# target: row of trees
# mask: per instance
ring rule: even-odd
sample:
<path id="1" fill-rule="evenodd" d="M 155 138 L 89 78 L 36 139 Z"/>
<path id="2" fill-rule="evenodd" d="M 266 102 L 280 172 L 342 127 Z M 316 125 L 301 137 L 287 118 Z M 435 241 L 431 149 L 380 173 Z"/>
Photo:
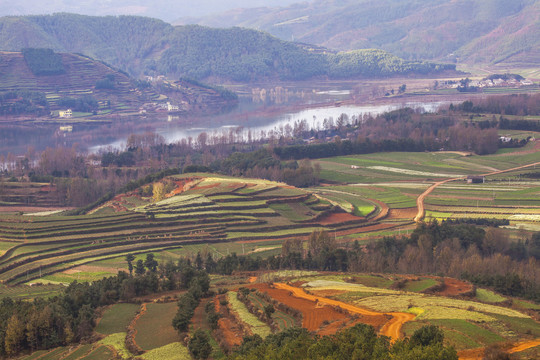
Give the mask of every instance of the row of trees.
<path id="1" fill-rule="evenodd" d="M 255 335 L 244 338 L 242 345 L 227 358 L 234 360 L 245 360 L 272 359 L 288 360 L 309 359 L 359 359 L 371 360 L 380 359 L 451 360 L 458 360 L 456 349 L 443 345 L 444 337 L 442 331 L 433 326 L 425 326 L 419 329 L 409 338 L 399 340 L 392 344 L 387 337 L 377 336 L 373 327 L 361 323 L 351 328 L 342 331 L 332 336 L 315 337 L 304 329 L 293 328 L 277 334 L 269 335 L 264 341 L 260 336 Z"/>
<path id="2" fill-rule="evenodd" d="M 61 295 L 46 299 L 38 298 L 31 302 L 4 298 L 0 301 L 0 357 L 11 357 L 23 352 L 56 347 L 91 339 L 95 324 L 96 310 L 100 307 L 122 301 L 133 301 L 136 297 L 151 293 L 181 289 L 189 289 L 188 293 L 197 296 L 208 291 L 209 279 L 205 272 L 194 269 L 188 261 L 182 260 L 177 263 L 169 263 L 158 266 L 152 254 L 148 254 L 145 260 L 139 259 L 129 270 L 134 269 L 135 276 L 122 272 L 116 276 L 89 283 L 72 282 Z M 134 260 L 134 256 L 128 255 L 126 260 L 131 264 Z"/>
<path id="3" fill-rule="evenodd" d="M 540 259 L 540 233 L 536 233 L 529 239 L 524 237 L 521 241 L 516 242 L 512 240 L 501 230 L 494 228 L 483 230 L 475 225 L 433 222 L 419 225 L 410 236 L 396 237 L 386 237 L 380 241 L 361 247 L 356 243 L 344 246 L 339 244 L 333 236 L 324 231 L 315 231 L 310 235 L 306 247 L 300 239 L 286 240 L 283 244 L 281 256 L 272 256 L 266 259 L 229 255 L 216 261 L 212 260 L 208 263 L 202 262 L 198 265 L 210 272 L 229 274 L 236 270 L 249 271 L 264 269 L 310 269 L 314 270 L 417 274 L 442 274 L 453 277 L 468 279 L 476 283 L 494 287 L 497 291 L 507 295 L 524 297 L 540 302 L 540 268 L 537 263 Z"/>

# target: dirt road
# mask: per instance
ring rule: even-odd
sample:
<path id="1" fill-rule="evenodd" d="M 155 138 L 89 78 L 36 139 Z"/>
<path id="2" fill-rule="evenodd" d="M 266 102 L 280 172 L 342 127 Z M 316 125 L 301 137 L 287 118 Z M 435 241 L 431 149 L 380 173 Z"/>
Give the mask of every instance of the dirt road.
<path id="1" fill-rule="evenodd" d="M 441 185 L 445 183 L 464 179 L 464 177 L 457 177 L 434 183 L 432 186 L 431 186 L 417 198 L 417 207 L 418 211 L 414 219 L 415 222 L 419 222 L 423 220 L 425 216 L 425 212 L 424 201 L 427 196 L 436 188 Z M 522 169 L 533 166 L 540 165 L 540 161 L 535 163 L 529 164 L 509 169 L 504 170 L 500 170 L 480 175 L 483 176 L 489 176 Z"/>
<path id="2" fill-rule="evenodd" d="M 459 360 L 482 360 L 484 357 L 484 348 L 476 348 L 478 349 L 463 350 L 458 353 Z M 521 342 L 516 344 L 512 347 L 505 350 L 507 353 L 511 354 L 521 352 L 540 345 L 540 339 L 536 339 L 534 340 Z"/>
<path id="3" fill-rule="evenodd" d="M 387 315 L 391 316 L 391 320 L 385 324 L 381 330 L 381 334 L 387 336 L 391 337 L 394 342 L 401 337 L 401 329 L 403 324 L 415 318 L 415 314 L 394 312 L 390 313 L 383 313 L 372 311 L 339 301 L 326 298 L 305 293 L 304 289 L 303 289 L 282 283 L 275 283 L 274 285 L 276 288 L 290 291 L 296 297 L 305 299 L 320 303 L 339 307 L 351 313 L 370 316 L 374 316 Z"/>

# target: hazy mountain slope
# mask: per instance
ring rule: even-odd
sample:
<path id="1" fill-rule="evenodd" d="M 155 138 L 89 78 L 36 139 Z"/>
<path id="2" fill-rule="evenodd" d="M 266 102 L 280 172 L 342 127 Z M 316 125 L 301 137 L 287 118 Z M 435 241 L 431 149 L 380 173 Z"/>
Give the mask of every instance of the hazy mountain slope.
<path id="1" fill-rule="evenodd" d="M 540 55 L 540 3 L 537 2 L 525 8 L 519 13 L 507 18 L 498 26 L 493 30 L 487 34 L 474 40 L 459 50 L 458 55 L 472 62 L 487 62 L 512 64 L 526 66 L 538 66 Z"/>
<path id="2" fill-rule="evenodd" d="M 351 54 L 337 54 L 319 49 L 314 51 L 307 47 L 284 41 L 260 31 L 238 28 L 216 29 L 194 25 L 176 27 L 156 19 L 130 16 L 111 17 L 94 17 L 64 13 L 56 15 L 0 18 L 0 50 L 17 51 L 26 47 L 42 47 L 64 52 L 80 53 L 102 60 L 135 76 L 164 74 L 174 78 L 186 76 L 198 79 L 218 78 L 239 81 L 248 81 L 263 78 L 275 78 L 293 80 L 306 79 L 318 76 L 346 77 L 351 76 L 384 76 L 417 72 L 425 73 L 447 69 L 433 64 L 405 61 L 385 52 L 369 50 L 357 51 Z"/>
<path id="3" fill-rule="evenodd" d="M 135 15 L 155 17 L 167 21 L 171 21 L 181 16 L 201 16 L 236 8 L 260 6 L 285 6 L 293 3 L 297 0 L 199 0 L 195 3 L 191 0 L 113 0 L 56 0 L 52 1 L 34 0 L 22 0 L 20 1 L 0 1 L 0 16 L 17 15 L 35 15 L 50 14 L 60 12 L 69 12 L 90 15 Z"/>
<path id="4" fill-rule="evenodd" d="M 394 53 L 406 59 L 428 58 L 433 59 L 444 59 L 457 52 L 464 56 L 461 60 L 489 62 L 497 61 L 500 57 L 497 45 L 511 44 L 509 52 L 519 52 L 527 58 L 537 53 L 530 39 L 540 38 L 540 28 L 533 21 L 539 13 L 538 0 L 435 0 L 428 1 L 416 0 L 405 1 L 397 0 L 317 0 L 311 3 L 299 3 L 288 7 L 274 8 L 236 10 L 220 15 L 196 19 L 181 19 L 179 23 L 195 22 L 200 24 L 212 26 L 242 26 L 261 29 L 283 39 L 312 43 L 340 50 L 364 48 L 380 48 Z M 487 38 L 491 47 L 480 56 L 476 54 L 486 42 Z M 461 48 L 468 49 L 460 52 Z"/>

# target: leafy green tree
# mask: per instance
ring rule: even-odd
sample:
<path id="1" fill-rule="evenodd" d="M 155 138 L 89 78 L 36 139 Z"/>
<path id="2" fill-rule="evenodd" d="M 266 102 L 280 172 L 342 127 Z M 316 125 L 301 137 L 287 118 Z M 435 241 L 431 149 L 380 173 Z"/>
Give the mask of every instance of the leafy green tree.
<path id="1" fill-rule="evenodd" d="M 135 260 L 135 256 L 132 254 L 127 254 L 126 256 L 126 260 L 128 265 L 128 269 L 131 276 L 132 275 L 133 269 L 133 263 L 131 263 Z"/>
<path id="2" fill-rule="evenodd" d="M 144 266 L 151 272 L 156 272 L 158 264 L 158 263 L 154 258 L 154 254 L 152 253 L 150 253 L 146 255 L 146 258 L 144 262 Z"/>
<path id="3" fill-rule="evenodd" d="M 410 339 L 410 343 L 411 347 L 418 346 L 429 346 L 437 344 L 442 344 L 444 339 L 444 335 L 442 331 L 438 327 L 433 325 L 424 326 L 419 329 L 415 331 Z"/>
<path id="4" fill-rule="evenodd" d="M 208 336 L 205 331 L 201 329 L 197 329 L 190 340 L 189 339 L 188 348 L 195 359 L 207 359 L 211 354 L 212 350 L 212 346 L 210 345 Z"/>
<path id="5" fill-rule="evenodd" d="M 135 267 L 135 271 L 136 275 L 144 275 L 146 270 L 145 269 L 144 263 L 142 259 L 139 259 L 136 263 Z"/>

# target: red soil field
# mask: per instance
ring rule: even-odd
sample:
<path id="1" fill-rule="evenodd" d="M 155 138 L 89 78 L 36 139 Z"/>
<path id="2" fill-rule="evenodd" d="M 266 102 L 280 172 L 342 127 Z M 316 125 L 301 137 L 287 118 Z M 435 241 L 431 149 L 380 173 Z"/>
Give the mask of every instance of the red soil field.
<path id="1" fill-rule="evenodd" d="M 355 221 L 363 218 L 352 215 L 348 213 L 332 213 L 320 219 L 317 222 L 323 225 L 337 224 L 346 222 L 351 221 Z"/>
<path id="2" fill-rule="evenodd" d="M 448 296 L 458 296 L 470 292 L 473 288 L 472 284 L 459 280 L 451 278 L 444 278 L 445 286 L 444 290 L 436 293 L 437 295 Z M 433 278 L 437 280 L 434 276 Z"/>
<path id="3" fill-rule="evenodd" d="M 291 292 L 287 290 L 273 288 L 266 284 L 255 284 L 250 286 L 262 292 L 265 292 L 273 298 L 289 307 L 301 311 L 303 316 L 302 326 L 308 330 L 313 331 L 320 335 L 327 335 L 334 334 L 339 330 L 352 326 L 359 322 L 371 325 L 379 329 L 388 319 L 383 316 L 362 316 L 356 321 L 351 314 L 345 311 L 338 311 L 332 306 L 317 301 L 313 301 L 293 296 Z"/>
<path id="4" fill-rule="evenodd" d="M 295 298 L 308 299 L 316 302 L 334 306 L 353 314 L 361 316 L 360 322 L 374 326 L 377 330 L 383 323 L 384 325 L 380 331 L 380 333 L 391 338 L 395 341 L 401 337 L 401 329 L 403 324 L 415 318 L 415 314 L 397 312 L 385 313 L 381 313 L 369 310 L 336 300 L 320 297 L 306 293 L 303 289 L 295 287 L 282 283 L 277 283 L 273 285 L 280 289 L 287 290 L 293 293 Z"/>
<path id="5" fill-rule="evenodd" d="M 216 312 L 223 315 L 218 321 L 218 330 L 221 334 L 221 340 L 226 344 L 224 344 L 228 349 L 232 349 L 233 347 L 241 344 L 244 336 L 244 332 L 241 326 L 233 321 L 233 319 L 229 316 L 227 316 L 229 313 L 228 309 L 224 309 L 219 300 L 225 297 L 216 297 L 214 300 Z"/>

